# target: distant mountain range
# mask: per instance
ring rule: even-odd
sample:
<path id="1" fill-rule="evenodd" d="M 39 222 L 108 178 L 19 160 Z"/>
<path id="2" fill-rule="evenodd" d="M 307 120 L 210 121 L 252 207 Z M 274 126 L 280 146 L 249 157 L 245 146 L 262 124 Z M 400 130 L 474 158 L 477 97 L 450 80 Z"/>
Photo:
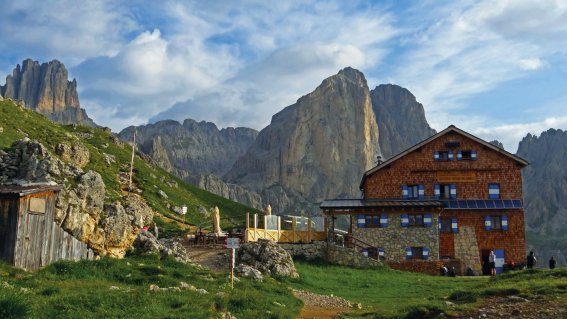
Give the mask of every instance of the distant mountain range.
<path id="1" fill-rule="evenodd" d="M 271 123 L 260 132 L 247 128 L 225 128 L 219 130 L 215 124 L 188 119 L 181 123 L 170 120 L 124 129 L 118 136 L 129 141 L 136 130 L 139 150 L 148 155 L 163 168 L 200 187 L 225 197 L 259 209 L 271 204 L 275 213 L 313 214 L 318 212 L 318 203 L 326 198 L 347 197 L 359 197 L 358 184 L 363 172 L 374 165 L 378 154 L 385 160 L 436 133 L 426 121 L 423 107 L 407 89 L 391 84 L 378 86 L 370 91 L 363 73 L 351 68 L 346 68 L 326 79 L 313 91 L 273 116 Z M 561 265 L 566 265 L 567 245 L 567 193 L 567 132 L 552 129 L 537 137 L 528 134 L 520 143 L 517 154 L 532 163 L 524 171 L 524 202 L 526 213 L 526 226 L 529 246 L 539 252 L 544 260 L 554 254 Z M 15 69 L 0 88 L 0 92 L 4 97 L 24 101 L 26 106 L 62 123 L 94 124 L 80 107 L 75 80 L 68 82 L 65 66 L 56 60 L 42 64 L 28 59 Z M 503 148 L 500 142 L 492 140 L 493 145 Z"/>

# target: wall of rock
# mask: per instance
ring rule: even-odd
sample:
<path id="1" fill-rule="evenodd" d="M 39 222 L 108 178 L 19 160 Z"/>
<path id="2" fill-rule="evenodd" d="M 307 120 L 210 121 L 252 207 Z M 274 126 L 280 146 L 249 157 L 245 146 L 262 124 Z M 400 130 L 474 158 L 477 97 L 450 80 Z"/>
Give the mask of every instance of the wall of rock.
<path id="1" fill-rule="evenodd" d="M 309 260 L 319 258 L 326 258 L 327 252 L 327 242 L 323 241 L 313 241 L 312 243 L 306 244 L 290 244 L 280 243 L 279 245 L 289 253 L 293 257 L 303 257 Z"/>
<path id="2" fill-rule="evenodd" d="M 328 248 L 327 253 L 327 260 L 331 263 L 346 266 L 365 268 L 380 267 L 384 265 L 379 261 L 375 259 L 364 256 L 361 252 L 352 249 L 331 244 Z"/>
<path id="3" fill-rule="evenodd" d="M 405 248 L 410 247 L 426 247 L 430 249 L 429 256 L 430 259 L 439 259 L 438 215 L 432 212 L 432 227 L 401 227 L 401 212 L 388 212 L 388 227 L 382 228 L 359 228 L 355 219 L 352 228 L 352 235 L 356 238 L 377 247 L 384 248 L 386 261 L 394 261 L 405 260 L 406 256 Z M 407 214 L 412 212 L 404 211 L 403 213 Z"/>

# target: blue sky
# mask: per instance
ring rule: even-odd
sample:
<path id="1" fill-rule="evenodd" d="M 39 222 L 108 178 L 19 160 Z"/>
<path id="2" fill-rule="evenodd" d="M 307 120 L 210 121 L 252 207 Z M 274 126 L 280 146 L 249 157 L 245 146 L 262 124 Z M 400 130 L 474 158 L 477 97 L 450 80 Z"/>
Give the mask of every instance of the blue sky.
<path id="1" fill-rule="evenodd" d="M 365 73 L 370 89 L 380 84 L 393 83 L 409 89 L 424 106 L 428 122 L 438 131 L 454 124 L 486 140 L 499 139 L 514 153 L 519 140 L 529 132 L 538 135 L 549 128 L 567 129 L 567 1 L 511 1 L 243 1 L 10 1 L 0 0 L 0 75 L 6 75 L 26 57 L 45 62 L 55 58 L 62 61 L 78 82 L 81 104 L 96 122 L 117 131 L 129 125 L 144 124 L 151 120 L 171 118 L 181 121 L 186 118 L 215 122 L 219 127 L 244 126 L 260 129 L 269 124 L 272 115 L 314 89 L 325 78 L 349 65 Z"/>

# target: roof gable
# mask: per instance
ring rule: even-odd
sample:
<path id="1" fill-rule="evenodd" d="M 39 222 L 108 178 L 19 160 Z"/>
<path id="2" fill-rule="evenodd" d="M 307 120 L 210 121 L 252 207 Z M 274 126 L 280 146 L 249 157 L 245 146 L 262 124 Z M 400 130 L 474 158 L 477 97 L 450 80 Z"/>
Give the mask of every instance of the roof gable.
<path id="1" fill-rule="evenodd" d="M 360 189 L 362 189 L 366 178 L 377 171 L 402 158 L 408 154 L 450 133 L 457 133 L 478 143 L 515 161 L 519 164 L 523 166 L 529 165 L 529 162 L 522 158 L 481 139 L 465 131 L 460 129 L 451 124 L 448 128 L 434 135 L 411 147 L 369 170 L 364 173 L 360 185 Z"/>

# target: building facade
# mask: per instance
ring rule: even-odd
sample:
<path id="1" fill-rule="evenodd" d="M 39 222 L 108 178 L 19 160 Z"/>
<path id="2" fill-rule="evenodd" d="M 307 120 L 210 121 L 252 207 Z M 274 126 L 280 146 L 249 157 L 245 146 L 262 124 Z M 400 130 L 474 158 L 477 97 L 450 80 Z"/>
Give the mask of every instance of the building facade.
<path id="1" fill-rule="evenodd" d="M 358 200 L 332 200 L 323 202 L 321 207 L 327 216 L 348 215 L 351 220 L 349 234 L 357 242 L 365 244 L 358 245 L 364 253 L 377 256 L 399 268 L 415 268 L 415 262 L 422 262 L 421 266 L 433 273 L 440 262 L 451 263 L 460 274 L 469 268 L 478 273 L 486 273 L 487 259 L 491 250 L 495 251 L 497 272 L 501 272 L 505 264 L 520 263 L 524 261 L 525 245 L 521 169 L 527 165 L 527 161 L 455 127 L 451 126 L 444 130 L 364 173 L 360 186 L 362 198 Z"/>

